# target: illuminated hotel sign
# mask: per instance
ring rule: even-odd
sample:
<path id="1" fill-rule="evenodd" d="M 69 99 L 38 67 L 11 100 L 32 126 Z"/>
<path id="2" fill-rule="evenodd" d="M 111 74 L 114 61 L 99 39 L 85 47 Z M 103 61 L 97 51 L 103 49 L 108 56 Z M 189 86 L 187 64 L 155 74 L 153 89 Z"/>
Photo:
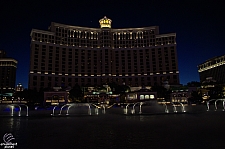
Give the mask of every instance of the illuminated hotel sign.
<path id="1" fill-rule="evenodd" d="M 106 15 L 105 17 L 99 20 L 100 26 L 102 28 L 111 28 L 111 24 L 112 20 L 107 18 Z"/>

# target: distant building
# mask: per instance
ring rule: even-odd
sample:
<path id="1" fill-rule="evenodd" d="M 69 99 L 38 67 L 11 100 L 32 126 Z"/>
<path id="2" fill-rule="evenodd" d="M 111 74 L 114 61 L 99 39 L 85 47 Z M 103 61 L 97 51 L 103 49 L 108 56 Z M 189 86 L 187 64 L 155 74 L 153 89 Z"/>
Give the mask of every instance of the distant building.
<path id="1" fill-rule="evenodd" d="M 201 89 L 200 89 L 202 93 L 204 101 L 205 100 L 207 100 L 211 98 L 218 98 L 216 97 L 223 95 L 221 96 L 225 97 L 225 83 L 220 83 L 216 81 L 213 77 L 207 77 L 206 80 L 203 81 L 201 87 Z"/>
<path id="2" fill-rule="evenodd" d="M 105 103 L 112 102 L 118 102 L 118 101 L 120 94 L 113 94 L 112 90 L 111 90 L 110 86 L 106 85 L 103 85 L 104 89 L 103 88 L 95 89 L 91 87 L 88 88 L 88 92 L 85 93 L 84 97 L 86 101 L 91 102 L 107 102 Z"/>
<path id="3" fill-rule="evenodd" d="M 157 100 L 157 92 L 154 92 L 148 89 L 144 88 L 141 89 L 136 91 L 131 91 L 133 92 L 126 93 L 126 102 L 137 102 L 146 101 Z"/>
<path id="4" fill-rule="evenodd" d="M 157 26 L 134 28 L 115 29 L 111 27 L 112 20 L 105 17 L 99 20 L 100 28 L 92 28 L 67 25 L 52 22 L 48 31 L 32 29 L 31 34 L 31 54 L 30 61 L 29 84 L 29 89 L 37 89 L 56 86 L 73 86 L 77 83 L 81 86 L 93 86 L 105 84 L 111 82 L 115 82 L 120 85 L 125 84 L 131 87 L 161 85 L 166 79 L 170 85 L 179 85 L 179 78 L 178 63 L 176 45 L 176 33 L 163 34 L 159 34 L 159 27 Z"/>
<path id="5" fill-rule="evenodd" d="M 5 58 L 6 56 L 6 52 L 2 50 L 0 50 L 0 58 Z"/>
<path id="6" fill-rule="evenodd" d="M 21 83 L 20 83 L 16 86 L 15 91 L 19 92 L 24 90 L 24 88 Z"/>
<path id="7" fill-rule="evenodd" d="M 173 89 L 170 95 L 171 102 L 175 103 L 179 102 L 180 103 L 186 103 L 187 105 L 188 101 L 188 98 L 192 96 L 191 95 L 192 90 L 189 90 L 188 86 L 187 88 L 185 88 L 184 87 L 179 89 L 177 88 L 178 89 Z"/>
<path id="8" fill-rule="evenodd" d="M 42 104 L 47 105 L 57 105 L 69 103 L 70 101 L 68 100 L 69 92 L 65 90 L 62 90 L 61 87 L 53 87 L 54 90 L 52 91 L 48 91 L 44 92 L 44 103 Z"/>
<path id="9" fill-rule="evenodd" d="M 0 50 L 0 94 L 3 96 L 11 96 L 15 89 L 16 71 L 17 66 L 17 62 L 16 60 L 12 58 L 6 57 L 6 52 L 2 50 Z"/>
<path id="10" fill-rule="evenodd" d="M 210 59 L 203 63 L 199 65 L 198 66 L 198 70 L 200 78 L 200 81 L 201 83 L 205 81 L 205 80 L 209 80 L 209 78 L 214 79 L 217 83 L 224 84 L 225 84 L 225 55 L 222 56 L 218 57 L 217 57 Z"/>

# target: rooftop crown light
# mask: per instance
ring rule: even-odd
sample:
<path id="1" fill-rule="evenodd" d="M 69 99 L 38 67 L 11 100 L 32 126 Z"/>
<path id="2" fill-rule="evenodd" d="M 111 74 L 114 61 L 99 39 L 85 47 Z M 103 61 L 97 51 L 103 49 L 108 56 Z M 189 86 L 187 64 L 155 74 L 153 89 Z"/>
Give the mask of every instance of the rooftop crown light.
<path id="1" fill-rule="evenodd" d="M 108 18 L 105 16 L 103 16 L 105 17 L 99 20 L 100 26 L 102 28 L 111 28 L 111 24 L 112 20 Z"/>

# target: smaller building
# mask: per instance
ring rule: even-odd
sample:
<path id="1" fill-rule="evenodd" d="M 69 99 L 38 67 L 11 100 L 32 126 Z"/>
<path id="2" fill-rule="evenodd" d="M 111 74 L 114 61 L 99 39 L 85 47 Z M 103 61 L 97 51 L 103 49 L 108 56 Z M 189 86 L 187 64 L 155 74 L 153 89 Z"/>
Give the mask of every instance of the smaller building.
<path id="1" fill-rule="evenodd" d="M 103 102 L 107 103 L 111 102 L 116 103 L 114 102 L 119 102 L 119 98 L 120 94 L 114 94 L 111 89 L 110 86 L 106 85 L 103 85 L 103 88 L 99 88 L 98 90 L 94 89 L 94 87 L 89 87 L 88 90 L 87 94 L 86 92 L 84 97 L 87 102 L 99 102 L 97 103 Z"/>
<path id="2" fill-rule="evenodd" d="M 189 95 L 188 90 L 181 90 L 183 91 L 178 90 L 177 91 L 173 91 L 171 94 L 171 102 L 176 103 L 176 102 L 183 103 L 188 103 L 188 99 Z"/>
<path id="3" fill-rule="evenodd" d="M 20 83 L 16 86 L 15 90 L 16 92 L 20 92 L 24 90 L 24 88 L 22 84 Z"/>
<path id="4" fill-rule="evenodd" d="M 68 97 L 69 96 L 69 92 L 67 91 L 65 91 L 61 90 L 61 87 L 54 87 L 54 89 L 53 87 L 54 91 L 48 91 L 44 92 L 44 103 L 42 104 L 47 105 L 56 105 L 69 103 L 70 101 Z"/>
<path id="5" fill-rule="evenodd" d="M 23 98 L 11 96 L 0 96 L 0 104 L 24 104 L 28 102 Z"/>
<path id="6" fill-rule="evenodd" d="M 182 87 L 172 88 L 172 91 L 170 95 L 171 102 L 175 103 L 179 102 L 180 103 L 187 104 L 188 102 L 188 100 L 191 96 L 192 98 L 192 93 L 197 91 L 197 87 L 190 87 L 184 86 Z"/>
<path id="7" fill-rule="evenodd" d="M 126 93 L 126 97 L 125 98 L 126 102 L 137 102 L 144 101 L 157 100 L 157 92 L 154 92 L 148 89 L 144 88 L 141 89 L 136 91 L 131 91 L 133 92 Z"/>
<path id="8" fill-rule="evenodd" d="M 203 97 L 203 101 L 206 102 L 206 101 L 214 98 L 214 99 L 217 98 L 223 98 L 225 95 L 225 83 L 221 83 L 216 80 L 212 77 L 207 77 L 206 80 L 203 81 L 200 89 L 201 92 Z"/>

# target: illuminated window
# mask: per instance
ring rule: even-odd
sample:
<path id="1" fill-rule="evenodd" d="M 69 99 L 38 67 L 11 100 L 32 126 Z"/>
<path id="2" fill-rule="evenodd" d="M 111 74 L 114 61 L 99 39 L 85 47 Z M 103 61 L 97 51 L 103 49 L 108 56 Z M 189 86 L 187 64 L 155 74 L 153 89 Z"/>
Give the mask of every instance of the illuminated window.
<path id="1" fill-rule="evenodd" d="M 149 99 L 149 95 L 145 95 L 145 99 Z"/>

